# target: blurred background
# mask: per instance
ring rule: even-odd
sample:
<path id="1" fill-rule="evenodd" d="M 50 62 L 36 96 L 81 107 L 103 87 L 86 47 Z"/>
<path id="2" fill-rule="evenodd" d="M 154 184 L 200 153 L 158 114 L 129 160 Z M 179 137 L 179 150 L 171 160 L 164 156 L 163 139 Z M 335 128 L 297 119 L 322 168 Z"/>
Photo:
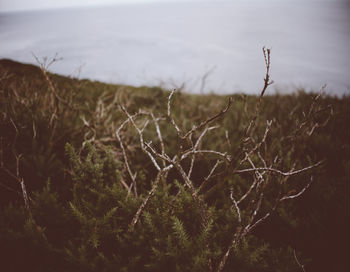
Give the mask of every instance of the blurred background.
<path id="1" fill-rule="evenodd" d="M 33 53 L 39 57 L 53 57 L 56 53 L 63 59 L 51 66 L 50 71 L 69 76 L 138 86 L 143 85 L 160 85 L 167 88 L 179 87 L 185 84 L 185 91 L 199 93 L 215 92 L 224 94 L 238 92 L 258 94 L 263 84 L 264 62 L 261 48 L 265 46 L 272 49 L 272 66 L 271 75 L 275 83 L 267 93 L 286 93 L 302 88 L 308 91 L 317 91 L 327 83 L 327 93 L 339 96 L 350 93 L 350 6 L 347 0 L 272 0 L 188 1 L 116 0 L 0 0 L 0 58 L 7 58 L 28 63 L 36 63 Z"/>

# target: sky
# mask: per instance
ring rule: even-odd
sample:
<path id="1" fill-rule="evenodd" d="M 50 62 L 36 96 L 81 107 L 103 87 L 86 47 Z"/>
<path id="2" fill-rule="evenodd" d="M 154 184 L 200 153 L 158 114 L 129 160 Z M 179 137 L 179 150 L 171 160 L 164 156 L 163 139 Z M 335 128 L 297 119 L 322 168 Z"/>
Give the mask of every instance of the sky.
<path id="1" fill-rule="evenodd" d="M 50 9 L 70 7 L 89 6 L 109 5 L 114 4 L 124 4 L 141 3 L 164 2 L 194 1 L 198 2 L 203 1 L 216 1 L 214 0 L 0 0 L 0 12 L 17 11 L 33 10 L 44 9 Z M 302 0 L 304 1 L 337 1 L 350 2 L 350 0 Z M 259 0 L 257 1 L 298 1 L 302 1 L 300 0 Z M 251 1 L 253 2 L 257 0 L 221 0 L 222 1 Z"/>
<path id="2" fill-rule="evenodd" d="M 82 6 L 92 6 L 103 5 L 116 4 L 135 3 L 139 3 L 162 2 L 168 2 L 172 0 L 0 0 L 0 11 L 13 11 L 26 10 L 47 9 Z"/>
<path id="3" fill-rule="evenodd" d="M 0 0 L 0 11 L 15 11 L 26 10 L 47 9 L 62 8 L 66 7 L 89 6 L 108 5 L 113 4 L 140 3 L 163 2 L 170 2 L 175 0 Z"/>

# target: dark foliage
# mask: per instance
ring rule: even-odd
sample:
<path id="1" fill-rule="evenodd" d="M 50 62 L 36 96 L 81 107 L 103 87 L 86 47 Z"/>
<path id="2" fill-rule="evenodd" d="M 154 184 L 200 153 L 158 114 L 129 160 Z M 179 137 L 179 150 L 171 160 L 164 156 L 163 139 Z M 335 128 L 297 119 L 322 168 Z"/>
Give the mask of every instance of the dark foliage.
<path id="1" fill-rule="evenodd" d="M 0 141 L 1 155 L 0 182 L 0 229 L 1 271 L 208 271 L 208 258 L 216 268 L 235 232 L 239 216 L 233 212 L 229 188 L 241 193 L 249 187 L 252 175 L 245 173 L 233 176 L 226 169 L 237 165 L 220 165 L 216 176 L 206 183 L 202 189 L 208 220 L 203 227 L 198 205 L 176 171 L 172 169 L 151 197 L 134 228 L 130 228 L 130 224 L 140 206 L 157 180 L 157 173 L 151 161 L 141 150 L 138 135 L 130 123 L 120 131 L 132 169 L 137 175 L 137 195 L 132 187 L 129 193 L 123 184 L 131 185 L 133 181 L 127 172 L 122 151 L 115 132 L 127 117 L 117 106 L 122 104 L 132 115 L 141 109 L 166 118 L 169 93 L 158 88 L 119 86 L 64 77 L 47 73 L 34 66 L 0 60 Z M 298 169 L 325 159 L 321 167 L 312 170 L 314 182 L 297 201 L 283 202 L 275 213 L 245 237 L 229 257 L 223 271 L 301 271 L 294 255 L 304 264 L 306 271 L 347 271 L 347 248 L 349 244 L 350 214 L 350 98 L 323 97 L 317 102 L 324 111 L 308 116 L 315 95 L 299 91 L 294 94 L 265 96 L 251 138 L 257 142 L 263 137 L 267 120 L 273 120 L 273 125 L 260 151 L 266 160 L 272 163 L 276 155 L 280 158 L 279 167 L 285 171 L 294 167 Z M 241 142 L 257 101 L 255 96 L 233 95 L 233 104 L 226 114 L 217 119 L 218 129 L 206 136 L 201 143 L 205 148 L 242 156 L 252 143 Z M 224 108 L 228 97 L 212 95 L 190 95 L 179 92 L 172 102 L 172 114 L 177 124 L 187 130 Z M 159 123 L 168 154 L 176 155 L 180 145 L 185 150 L 190 143 L 181 140 L 169 122 Z M 215 162 L 215 157 L 198 155 L 191 178 L 197 189 Z M 262 212 L 273 206 L 273 198 L 277 191 L 278 178 L 272 174 L 263 205 Z M 298 190 L 310 179 L 309 173 L 291 177 L 283 190 Z M 145 140 L 158 139 L 155 127 L 150 125 L 144 131 Z M 304 121 L 309 124 L 322 124 L 309 137 L 301 125 Z M 25 184 L 28 197 L 27 208 L 24 202 L 21 180 Z M 152 144 L 160 151 L 161 142 L 154 140 Z M 330 120 L 326 123 L 331 106 L 333 110 Z M 189 168 L 191 161 L 184 161 L 184 168 Z M 136 123 L 141 127 L 145 120 L 141 118 Z M 259 161 L 258 156 L 251 156 L 254 162 Z"/>

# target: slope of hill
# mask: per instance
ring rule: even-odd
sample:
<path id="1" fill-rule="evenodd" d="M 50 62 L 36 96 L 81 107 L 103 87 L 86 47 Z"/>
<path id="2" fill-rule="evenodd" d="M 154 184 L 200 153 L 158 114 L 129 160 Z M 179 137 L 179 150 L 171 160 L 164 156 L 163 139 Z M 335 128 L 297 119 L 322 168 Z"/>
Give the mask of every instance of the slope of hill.
<path id="1" fill-rule="evenodd" d="M 0 164 L 0 246 L 3 271 L 20 271 L 29 267 L 34 271 L 168 271 L 297 271 L 305 263 L 305 271 L 347 271 L 347 248 L 349 244 L 350 116 L 350 98 L 318 97 L 299 90 L 295 94 L 266 96 L 259 102 L 259 97 L 236 94 L 231 96 L 205 95 L 190 95 L 180 91 L 172 92 L 156 87 L 138 87 L 113 85 L 65 77 L 49 73 L 44 64 L 41 68 L 8 60 L 0 60 Z"/>

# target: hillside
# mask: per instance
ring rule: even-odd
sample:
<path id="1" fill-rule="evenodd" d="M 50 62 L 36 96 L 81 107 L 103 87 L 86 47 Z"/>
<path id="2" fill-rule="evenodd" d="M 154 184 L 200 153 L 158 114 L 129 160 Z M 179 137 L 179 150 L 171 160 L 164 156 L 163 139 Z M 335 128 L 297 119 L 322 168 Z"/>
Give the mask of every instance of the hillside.
<path id="1" fill-rule="evenodd" d="M 1 269 L 5 271 L 123 271 L 284 271 L 304 271 L 347 271 L 350 219 L 350 97 L 339 98 L 306 93 L 299 89 L 292 95 L 267 95 L 262 98 L 235 93 L 231 96 L 207 95 L 191 95 L 178 90 L 172 92 L 156 87 L 138 87 L 114 85 L 66 77 L 49 73 L 44 62 L 41 67 L 0 59 L 0 249 L 2 258 Z"/>

